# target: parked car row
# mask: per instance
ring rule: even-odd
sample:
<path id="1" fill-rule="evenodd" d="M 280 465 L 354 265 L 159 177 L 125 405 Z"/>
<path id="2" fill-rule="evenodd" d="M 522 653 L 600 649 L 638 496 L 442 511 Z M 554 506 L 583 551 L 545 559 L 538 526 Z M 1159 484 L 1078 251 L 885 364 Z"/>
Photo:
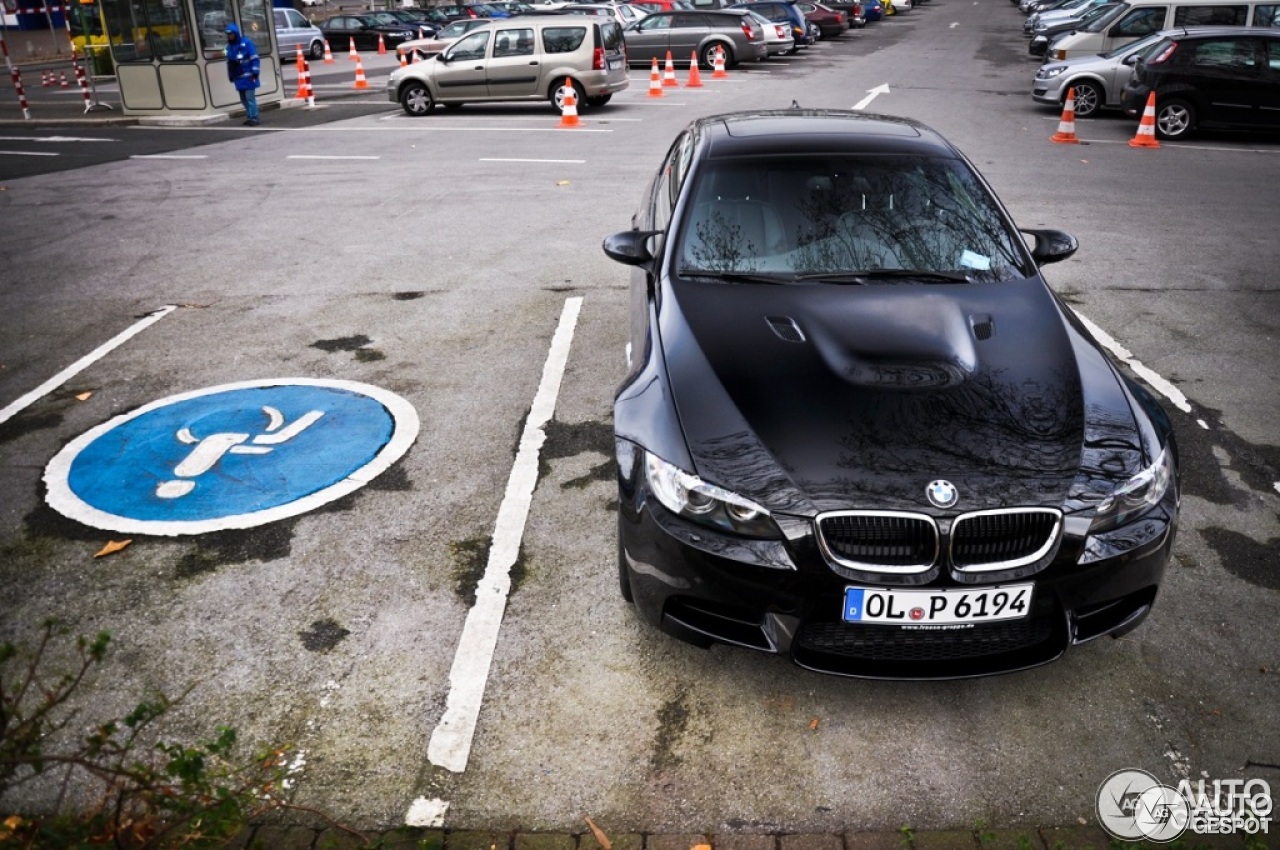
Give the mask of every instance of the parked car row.
<path id="1" fill-rule="evenodd" d="M 1120 110 L 1130 117 L 1141 118 L 1151 94 L 1155 93 L 1155 135 L 1164 139 L 1183 139 L 1200 128 L 1274 132 L 1280 129 L 1280 0 L 1014 0 L 1027 17 L 1022 30 L 1031 37 L 1029 53 L 1046 57 L 1033 79 L 1031 96 L 1035 102 L 1060 107 L 1073 92 L 1074 118 L 1090 118 L 1105 110 Z"/>

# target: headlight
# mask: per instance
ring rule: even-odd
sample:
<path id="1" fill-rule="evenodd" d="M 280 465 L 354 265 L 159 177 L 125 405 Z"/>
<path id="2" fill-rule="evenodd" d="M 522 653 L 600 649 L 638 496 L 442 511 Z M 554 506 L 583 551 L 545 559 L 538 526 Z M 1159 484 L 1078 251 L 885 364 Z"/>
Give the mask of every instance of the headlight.
<path id="1" fill-rule="evenodd" d="M 648 489 L 660 503 L 670 511 L 688 520 L 746 536 L 761 538 L 777 538 L 781 534 L 766 509 L 743 497 L 719 487 L 709 484 L 650 453 L 645 454 L 645 473 Z"/>
<path id="2" fill-rule="evenodd" d="M 1055 78 L 1061 75 L 1067 69 L 1060 67 L 1057 68 L 1047 69 L 1042 68 L 1037 71 L 1036 78 L 1039 79 L 1046 80 Z"/>
<path id="3" fill-rule="evenodd" d="M 1155 463 L 1139 472 L 1118 487 L 1100 503 L 1090 528 L 1090 534 L 1109 530 L 1133 520 L 1160 502 L 1164 497 L 1174 477 L 1173 461 L 1167 445 Z"/>

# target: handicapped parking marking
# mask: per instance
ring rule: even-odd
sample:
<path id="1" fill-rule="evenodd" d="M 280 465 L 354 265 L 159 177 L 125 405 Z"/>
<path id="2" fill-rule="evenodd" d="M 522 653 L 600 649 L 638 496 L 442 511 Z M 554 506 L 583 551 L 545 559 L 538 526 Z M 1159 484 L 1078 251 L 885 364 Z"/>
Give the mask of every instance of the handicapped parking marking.
<path id="1" fill-rule="evenodd" d="M 254 381 L 215 386 L 158 400 L 97 426 L 68 444 L 47 466 L 44 477 L 50 506 L 68 517 L 94 527 L 118 532 L 169 536 L 252 527 L 305 513 L 359 489 L 404 455 L 417 436 L 420 424 L 414 408 L 404 399 L 379 387 L 348 381 L 297 378 Z"/>

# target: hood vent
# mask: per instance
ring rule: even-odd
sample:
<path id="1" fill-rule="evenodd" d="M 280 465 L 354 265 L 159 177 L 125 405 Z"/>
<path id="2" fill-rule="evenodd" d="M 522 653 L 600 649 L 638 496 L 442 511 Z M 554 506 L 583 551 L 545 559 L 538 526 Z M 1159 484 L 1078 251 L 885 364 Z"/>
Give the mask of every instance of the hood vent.
<path id="1" fill-rule="evenodd" d="M 806 341 L 806 337 L 793 318 L 785 316 L 770 316 L 765 319 L 773 331 L 778 337 L 785 341 L 797 343 L 802 343 Z"/>
<path id="2" fill-rule="evenodd" d="M 975 338 L 979 341 L 985 341 L 991 338 L 995 332 L 994 322 L 992 316 L 988 314 L 970 315 L 970 323 L 974 333 Z"/>

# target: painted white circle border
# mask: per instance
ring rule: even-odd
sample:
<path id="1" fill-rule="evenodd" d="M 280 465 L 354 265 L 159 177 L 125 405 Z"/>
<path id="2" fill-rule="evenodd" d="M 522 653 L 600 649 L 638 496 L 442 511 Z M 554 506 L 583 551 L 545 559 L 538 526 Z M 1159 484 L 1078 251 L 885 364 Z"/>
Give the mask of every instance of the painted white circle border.
<path id="1" fill-rule="evenodd" d="M 48 463 L 43 478 L 47 491 L 46 502 L 64 516 L 95 528 L 123 533 L 169 536 L 191 535 L 231 529 L 246 529 L 306 513 L 345 496 L 366 485 L 404 455 L 416 439 L 420 429 L 419 417 L 410 403 L 392 392 L 369 384 L 335 379 L 275 378 L 228 383 L 162 398 L 96 426 L 70 442 Z M 208 520 L 157 521 L 132 519 L 103 511 L 85 502 L 70 489 L 69 478 L 72 464 L 80 452 L 102 435 L 125 423 L 154 410 L 184 401 L 230 391 L 279 386 L 310 386 L 344 390 L 371 398 L 383 405 L 393 419 L 392 436 L 369 462 L 334 484 L 289 503 L 247 513 L 230 515 Z"/>

